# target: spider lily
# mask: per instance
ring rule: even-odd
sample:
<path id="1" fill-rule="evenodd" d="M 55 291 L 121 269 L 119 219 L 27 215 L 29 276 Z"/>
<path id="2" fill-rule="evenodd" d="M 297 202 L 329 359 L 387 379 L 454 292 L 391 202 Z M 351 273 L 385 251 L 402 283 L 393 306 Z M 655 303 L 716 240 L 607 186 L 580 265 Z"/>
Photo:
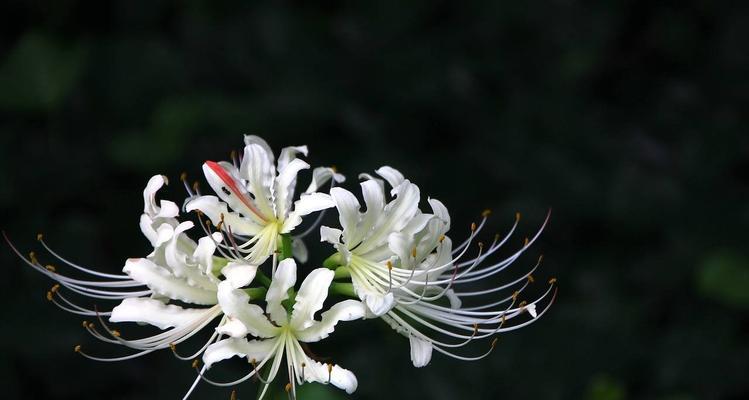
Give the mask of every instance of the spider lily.
<path id="1" fill-rule="evenodd" d="M 311 166 L 295 156 L 300 153 L 306 155 L 308 151 L 306 146 L 285 147 L 281 152 L 276 167 L 273 152 L 263 138 L 247 135 L 245 139 L 244 155 L 240 163 L 206 161 L 203 166 L 204 176 L 216 195 L 195 196 L 186 203 L 186 211 L 198 210 L 209 217 L 214 225 L 223 226 L 231 230 L 230 234 L 238 241 L 238 245 L 225 248 L 234 252 L 233 256 L 244 259 L 254 265 L 259 265 L 278 250 L 283 239 L 302 222 L 302 217 L 314 212 L 324 210 L 333 206 L 329 195 L 316 191 L 331 178 L 336 182 L 341 182 L 345 179 L 330 168 L 316 168 L 313 172 L 313 179 L 308 188 L 292 206 L 295 190 L 297 173 Z M 308 231 L 299 236 L 304 236 Z"/>
<path id="2" fill-rule="evenodd" d="M 192 356 L 184 357 L 177 354 L 175 346 L 189 339 L 223 313 L 219 305 L 217 296 L 219 283 L 239 288 L 250 283 L 255 276 L 256 266 L 213 256 L 216 241 L 221 240 L 220 236 L 201 238 L 196 244 L 184 232 L 192 227 L 192 222 L 177 222 L 178 207 L 170 201 L 156 201 L 156 193 L 166 182 L 165 177 L 158 175 L 150 179 L 144 191 L 144 212 L 141 218 L 141 229 L 154 247 L 154 251 L 145 258 L 128 258 L 123 269 L 124 275 L 103 273 L 68 261 L 50 248 L 40 234 L 37 238 L 46 250 L 64 264 L 96 279 L 78 279 L 59 273 L 53 265 L 42 266 L 33 252 L 27 259 L 8 241 L 14 251 L 31 267 L 57 282 L 47 293 L 47 298 L 61 308 L 74 314 L 97 317 L 106 332 L 100 332 L 94 323 L 84 322 L 83 327 L 97 339 L 109 343 L 122 345 L 134 351 L 129 355 L 111 358 L 96 357 L 83 352 L 80 345 L 75 347 L 75 351 L 88 358 L 100 361 L 117 361 L 135 358 L 160 349 L 171 348 L 177 357 L 185 360 L 197 357 L 216 338 L 216 334 Z M 110 328 L 102 317 L 108 317 L 110 322 L 134 322 L 152 325 L 164 331 L 149 337 L 125 340 L 119 331 Z M 122 301 L 110 311 L 86 308 L 69 299 L 63 290 L 96 300 Z M 184 307 L 168 303 L 176 300 L 195 306 Z M 223 281 L 218 278 L 219 273 L 225 277 Z"/>
<path id="3" fill-rule="evenodd" d="M 290 257 L 279 263 L 265 298 L 267 305 L 264 311 L 259 305 L 249 303 L 249 297 L 245 292 L 223 282 L 219 286 L 219 302 L 229 321 L 218 327 L 216 331 L 230 337 L 208 346 L 203 356 L 205 370 L 217 362 L 236 356 L 245 358 L 252 366 L 252 371 L 240 379 L 226 383 L 215 382 L 204 377 L 206 381 L 218 386 L 233 386 L 261 373 L 259 369 L 270 362 L 270 367 L 266 378 L 261 378 L 265 386 L 259 398 L 263 397 L 270 383 L 276 376 L 285 357 L 290 383 L 286 390 L 295 398 L 296 385 L 308 382 L 330 383 L 350 394 L 356 390 L 357 380 L 353 373 L 336 365 L 317 362 L 308 356 L 300 343 L 316 342 L 329 336 L 339 321 L 347 321 L 364 318 L 365 310 L 361 301 L 345 300 L 336 304 L 321 314 L 321 320 L 315 320 L 314 315 L 322 308 L 335 273 L 327 268 L 319 268 L 310 272 L 302 283 L 298 292 L 292 292 L 296 281 L 296 262 Z M 249 341 L 244 337 L 249 334 L 259 339 Z"/>
<path id="4" fill-rule="evenodd" d="M 321 226 L 321 240 L 332 243 L 338 252 L 326 260 L 325 265 L 332 268 L 340 266 L 343 274 L 350 274 L 354 291 L 368 307 L 368 317 L 380 317 L 396 331 L 410 339 L 412 363 L 418 368 L 429 363 L 433 349 L 460 360 L 477 360 L 489 354 L 497 341 L 492 341 L 489 351 L 475 357 L 457 354 L 453 349 L 462 347 L 473 341 L 526 326 L 546 312 L 552 300 L 539 313 L 536 306 L 552 294 L 553 280 L 544 294 L 532 302 L 518 301 L 519 295 L 533 279 L 532 274 L 539 264 L 506 284 L 481 291 L 458 290 L 466 285 L 488 279 L 507 268 L 525 252 L 539 236 L 546 222 L 534 237 L 505 259 L 488 261 L 508 241 L 519 221 L 519 213 L 509 233 L 500 241 L 498 236 L 487 249 L 480 241 L 475 256 L 466 256 L 475 237 L 484 226 L 489 213 L 485 211 L 480 225 L 472 224 L 470 236 L 455 249 L 446 234 L 450 228 L 450 216 L 443 204 L 435 199 L 428 199 L 432 214 L 422 213 L 418 208 L 420 197 L 418 187 L 405 179 L 401 173 L 391 167 L 383 167 L 375 172 L 391 185 L 392 200 L 385 204 L 384 181 L 364 173 L 361 187 L 367 211 L 361 212 L 358 200 L 352 193 L 340 188 L 331 188 L 331 195 L 336 205 L 342 230 Z M 462 307 L 462 299 L 477 296 L 489 298 L 482 305 Z M 521 319 L 524 314 L 532 317 L 513 324 L 507 322 Z"/>

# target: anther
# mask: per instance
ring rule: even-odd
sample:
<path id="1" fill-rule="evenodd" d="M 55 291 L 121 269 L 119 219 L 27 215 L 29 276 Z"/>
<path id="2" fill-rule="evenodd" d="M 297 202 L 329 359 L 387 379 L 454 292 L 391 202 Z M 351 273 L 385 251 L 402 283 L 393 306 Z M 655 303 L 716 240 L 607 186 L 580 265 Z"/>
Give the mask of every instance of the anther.
<path id="1" fill-rule="evenodd" d="M 81 345 L 76 345 L 74 348 L 74 352 L 79 353 L 80 353 L 81 349 Z"/>
<path id="2" fill-rule="evenodd" d="M 442 243 L 446 237 L 443 233 L 439 238 L 439 242 Z"/>
<path id="3" fill-rule="evenodd" d="M 60 288 L 60 284 L 54 284 L 50 290 L 51 293 L 56 293 Z"/>
<path id="4" fill-rule="evenodd" d="M 337 173 L 338 171 L 338 170 L 337 166 L 333 165 L 331 165 L 330 168 L 333 173 Z"/>
<path id="5" fill-rule="evenodd" d="M 56 268 L 52 265 L 46 265 L 45 268 L 49 271 L 54 273 L 55 271 L 56 273 Z"/>
<path id="6" fill-rule="evenodd" d="M 495 347 L 498 340 L 499 339 L 495 337 L 492 342 L 491 345 L 491 346 L 492 351 Z"/>
<path id="7" fill-rule="evenodd" d="M 475 222 L 472 222 L 471 226 L 471 230 L 472 232 L 476 230 L 477 228 L 477 226 Z"/>
<path id="8" fill-rule="evenodd" d="M 230 400 L 235 400 L 237 399 L 236 390 L 232 390 L 232 391 L 230 395 Z"/>
<path id="9" fill-rule="evenodd" d="M 556 278 L 553 278 L 549 279 L 548 283 L 551 285 L 555 284 L 557 281 L 557 279 Z"/>
<path id="10" fill-rule="evenodd" d="M 46 295 L 46 299 L 49 301 L 52 301 L 53 299 L 53 293 L 51 291 L 47 291 Z"/>
<path id="11" fill-rule="evenodd" d="M 287 393 L 291 391 L 292 389 L 292 385 L 290 382 L 285 385 L 285 390 Z"/>
<path id="12" fill-rule="evenodd" d="M 519 307 L 522 309 L 526 307 L 527 303 L 525 300 L 519 303 Z"/>
<path id="13" fill-rule="evenodd" d="M 411 256 L 414 258 L 416 257 L 417 253 L 417 251 L 416 247 L 414 247 L 411 252 Z"/>
<path id="14" fill-rule="evenodd" d="M 539 264 L 542 263 L 544 257 L 543 254 L 539 256 L 538 262 Z"/>
<path id="15" fill-rule="evenodd" d="M 386 263 L 386 265 L 389 271 L 393 269 L 393 266 L 391 261 L 389 259 Z"/>
<path id="16" fill-rule="evenodd" d="M 526 237 L 524 240 L 524 244 L 523 245 L 524 247 L 528 245 L 529 241 L 530 240 Z"/>
<path id="17" fill-rule="evenodd" d="M 200 186 L 198 181 L 195 181 L 192 186 L 194 191 L 197 193 L 199 193 Z"/>
<path id="18" fill-rule="evenodd" d="M 29 258 L 33 264 L 39 264 L 35 254 L 33 251 L 29 253 Z"/>
<path id="19" fill-rule="evenodd" d="M 532 274 L 529 274 L 527 278 L 529 283 L 534 283 L 535 281 L 535 279 Z"/>
<path id="20" fill-rule="evenodd" d="M 176 352 L 176 345 L 173 343 L 169 343 L 169 346 L 172 352 Z"/>
<path id="21" fill-rule="evenodd" d="M 498 234 L 495 234 L 494 239 L 495 243 L 496 242 L 500 240 L 500 234 L 496 233 Z"/>
<path id="22" fill-rule="evenodd" d="M 478 325 L 477 323 L 473 323 L 473 330 L 474 328 L 472 336 L 475 336 L 478 332 Z"/>
<path id="23" fill-rule="evenodd" d="M 516 218 L 516 222 L 520 222 L 519 221 L 521 218 L 521 214 L 520 212 L 516 212 L 515 216 Z"/>
<path id="24" fill-rule="evenodd" d="M 43 239 L 43 235 L 42 233 L 38 233 L 37 235 L 37 239 L 38 241 L 42 241 Z"/>
<path id="25" fill-rule="evenodd" d="M 479 242 L 477 243 L 479 248 L 482 249 L 483 249 L 484 245 L 484 243 L 483 242 Z"/>
<path id="26" fill-rule="evenodd" d="M 116 337 L 120 337 L 121 335 L 119 331 L 117 330 L 112 330 L 111 332 L 112 336 Z"/>
<path id="27" fill-rule="evenodd" d="M 85 319 L 82 323 L 83 328 L 87 328 L 88 326 L 88 321 L 85 321 Z"/>
<path id="28" fill-rule="evenodd" d="M 194 359 L 192 363 L 192 368 L 197 369 L 198 369 L 198 368 L 200 364 L 199 365 L 199 361 L 198 359 Z"/>
<path id="29" fill-rule="evenodd" d="M 489 216 L 492 212 L 490 209 L 486 209 L 482 212 L 481 216 L 485 218 Z"/>
<path id="30" fill-rule="evenodd" d="M 182 182 L 186 182 L 187 180 L 187 174 L 186 172 L 182 172 L 180 175 L 180 179 Z"/>
<path id="31" fill-rule="evenodd" d="M 328 383 L 330 383 L 332 375 L 333 366 L 334 365 L 329 363 L 327 364 L 328 374 L 329 376 Z"/>
<path id="32" fill-rule="evenodd" d="M 512 296 L 513 301 L 516 301 L 519 294 L 519 291 L 515 291 Z"/>
<path id="33" fill-rule="evenodd" d="M 95 328 L 95 324 L 92 322 L 88 322 L 87 326 L 89 329 L 93 329 Z"/>

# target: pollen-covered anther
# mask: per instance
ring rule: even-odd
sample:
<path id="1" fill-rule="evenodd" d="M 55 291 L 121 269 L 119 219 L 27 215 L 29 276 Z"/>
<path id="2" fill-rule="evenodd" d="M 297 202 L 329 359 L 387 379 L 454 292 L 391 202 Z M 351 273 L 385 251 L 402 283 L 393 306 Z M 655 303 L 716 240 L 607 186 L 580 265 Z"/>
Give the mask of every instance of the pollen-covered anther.
<path id="1" fill-rule="evenodd" d="M 544 258 L 543 254 L 542 253 L 539 257 L 538 262 L 540 264 L 542 263 Z"/>
<path id="2" fill-rule="evenodd" d="M 46 269 L 51 272 L 55 273 L 57 268 L 50 264 L 49 264 L 45 266 L 45 270 Z"/>
<path id="3" fill-rule="evenodd" d="M 482 242 L 478 242 L 477 244 L 480 249 L 483 249 L 484 245 L 484 243 Z"/>
<path id="4" fill-rule="evenodd" d="M 477 224 L 474 222 L 472 222 L 470 228 L 472 232 L 476 231 L 477 227 Z"/>
<path id="5" fill-rule="evenodd" d="M 495 337 L 492 342 L 490 348 L 491 346 L 491 350 L 493 350 L 495 348 L 498 341 L 498 338 Z"/>
<path id="6" fill-rule="evenodd" d="M 515 291 L 512 295 L 512 299 L 513 301 L 517 301 L 517 298 L 519 294 L 519 291 Z"/>
<path id="7" fill-rule="evenodd" d="M 549 279 L 548 283 L 551 285 L 555 284 L 557 281 L 557 279 L 556 278 L 553 278 Z"/>
<path id="8" fill-rule="evenodd" d="M 534 283 L 535 281 L 535 279 L 532 274 L 529 274 L 527 278 L 529 283 Z"/>
<path id="9" fill-rule="evenodd" d="M 519 303 L 519 308 L 522 310 L 520 311 L 524 311 L 526 306 L 527 306 L 527 302 L 524 300 Z"/>
<path id="10" fill-rule="evenodd" d="M 445 239 L 446 237 L 443 233 L 439 238 L 439 242 L 442 243 Z"/>
<path id="11" fill-rule="evenodd" d="M 519 221 L 521 218 L 521 214 L 520 212 L 516 212 L 515 216 L 516 222 L 520 222 Z"/>
<path id="12" fill-rule="evenodd" d="M 525 237 L 524 240 L 523 247 L 529 246 L 528 245 L 529 241 L 528 237 Z"/>
<path id="13" fill-rule="evenodd" d="M 237 400 L 237 397 L 236 390 L 232 390 L 230 396 L 230 400 Z"/>
<path id="14" fill-rule="evenodd" d="M 473 323 L 473 330 L 472 337 L 476 335 L 478 332 L 479 328 L 477 323 Z"/>
<path id="15" fill-rule="evenodd" d="M 198 368 L 200 364 L 200 363 L 198 359 L 194 359 L 192 363 L 192 368 L 197 369 L 198 369 Z"/>
<path id="16" fill-rule="evenodd" d="M 37 235 L 37 239 L 38 241 L 42 241 L 43 239 L 43 235 L 42 233 L 38 233 Z"/>
<path id="17" fill-rule="evenodd" d="M 187 174 L 186 172 L 182 172 L 180 175 L 180 179 L 182 182 L 186 182 L 187 180 Z"/>
<path id="18" fill-rule="evenodd" d="M 116 337 L 120 337 L 121 335 L 119 331 L 117 330 L 112 330 L 111 332 L 112 336 Z"/>
<path id="19" fill-rule="evenodd" d="M 79 353 L 81 352 L 81 345 L 76 345 L 74 348 L 74 352 Z"/>
<path id="20" fill-rule="evenodd" d="M 411 252 L 411 256 L 414 258 L 416 258 L 417 254 L 417 250 L 416 247 L 414 247 Z"/>
<path id="21" fill-rule="evenodd" d="M 87 327 L 89 329 L 93 329 L 95 328 L 95 324 L 92 322 L 88 322 Z"/>
<path id="22" fill-rule="evenodd" d="M 176 352 L 176 345 L 173 343 L 169 343 L 169 346 L 172 352 Z"/>
<path id="23" fill-rule="evenodd" d="M 54 294 L 55 293 L 60 289 L 60 284 L 56 284 L 51 287 L 50 292 Z"/>
<path id="24" fill-rule="evenodd" d="M 90 322 L 84 320 L 83 322 L 82 320 L 82 326 L 83 328 L 87 328 L 88 327 L 88 323 Z"/>
<path id="25" fill-rule="evenodd" d="M 292 385 L 290 382 L 285 385 L 285 390 L 287 393 L 291 391 L 292 389 Z"/>
<path id="26" fill-rule="evenodd" d="M 489 216 L 492 212 L 491 209 L 485 209 L 481 214 L 481 216 L 485 218 Z"/>
<path id="27" fill-rule="evenodd" d="M 33 251 L 29 253 L 29 258 L 32 264 L 34 264 L 38 265 L 39 263 L 34 252 Z"/>
<path id="28" fill-rule="evenodd" d="M 389 259 L 386 263 L 386 266 L 390 272 L 393 268 L 393 265 L 391 261 Z"/>
<path id="29" fill-rule="evenodd" d="M 193 190 L 197 193 L 199 193 L 200 187 L 200 185 L 198 181 L 195 181 L 192 186 Z"/>
<path id="30" fill-rule="evenodd" d="M 328 383 L 330 383 L 332 375 L 333 365 L 334 364 L 329 363 L 327 364 L 328 376 Z"/>

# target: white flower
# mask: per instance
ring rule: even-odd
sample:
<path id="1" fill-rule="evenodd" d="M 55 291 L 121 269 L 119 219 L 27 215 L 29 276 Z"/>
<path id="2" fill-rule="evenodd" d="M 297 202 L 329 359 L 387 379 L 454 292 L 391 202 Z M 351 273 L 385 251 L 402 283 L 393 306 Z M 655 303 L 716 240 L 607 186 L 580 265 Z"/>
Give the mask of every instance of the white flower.
<path id="1" fill-rule="evenodd" d="M 371 317 L 380 317 L 398 332 L 409 338 L 411 345 L 411 358 L 414 365 L 420 367 L 429 363 L 433 349 L 455 358 L 474 361 L 485 356 L 468 357 L 454 353 L 451 348 L 461 347 L 476 339 L 487 338 L 497 333 L 512 330 L 527 325 L 547 310 L 536 313 L 536 304 L 553 291 L 551 285 L 544 295 L 530 304 L 515 301 L 532 278 L 531 274 L 538 265 L 510 283 L 482 291 L 462 292 L 455 289 L 461 285 L 484 280 L 507 268 L 537 239 L 541 230 L 519 250 L 506 259 L 486 265 L 481 264 L 506 242 L 510 235 L 500 242 L 496 239 L 487 250 L 480 242 L 476 257 L 461 261 L 475 237 L 484 225 L 487 213 L 479 226 L 473 225 L 468 239 L 455 249 L 446 234 L 450 227 L 450 216 L 443 204 L 435 199 L 428 199 L 433 214 L 424 214 L 418 208 L 420 197 L 418 187 L 405 179 L 401 173 L 391 167 L 383 167 L 375 172 L 390 184 L 394 198 L 386 204 L 384 198 L 384 182 L 363 173 L 366 180 L 360 184 L 367 211 L 361 213 L 359 202 L 353 194 L 342 188 L 332 188 L 331 194 L 336 205 L 342 230 L 321 226 L 321 240 L 333 243 L 338 252 L 327 260 L 327 266 L 341 265 L 350 273 L 354 289 L 367 306 Z M 497 301 L 488 301 L 475 307 L 462 307 L 462 298 L 503 292 L 514 288 L 518 289 Z M 511 326 L 505 326 L 506 322 L 526 312 L 534 319 Z M 510 234 L 518 223 L 517 218 Z"/>
<path id="2" fill-rule="evenodd" d="M 297 157 L 297 153 L 307 154 L 307 146 L 286 147 L 282 150 L 276 167 L 273 153 L 267 143 L 259 137 L 247 135 L 245 141 L 244 156 L 239 167 L 232 163 L 207 161 L 202 165 L 206 179 L 216 195 L 197 196 L 186 203 L 186 211 L 199 210 L 210 218 L 214 225 L 229 229 L 232 237 L 246 238 L 233 247 L 238 256 L 255 265 L 261 264 L 279 248 L 280 235 L 288 234 L 301 223 L 303 216 L 332 207 L 333 203 L 329 195 L 316 191 L 332 177 L 337 182 L 343 181 L 343 176 L 328 168 L 318 168 L 313 171 L 313 180 L 307 189 L 293 205 L 297 173 L 311 166 Z"/>
<path id="3" fill-rule="evenodd" d="M 333 332 L 338 321 L 348 321 L 363 318 L 365 313 L 363 303 L 353 300 L 345 300 L 334 305 L 328 310 L 322 313 L 320 322 L 314 319 L 315 313 L 321 310 L 328 294 L 328 289 L 334 277 L 333 271 L 323 268 L 312 270 L 302 283 L 298 292 L 293 300 L 292 310 L 285 308 L 283 303 L 288 299 L 296 281 L 296 262 L 291 258 L 280 261 L 266 296 L 266 309 L 250 303 L 246 293 L 223 283 L 219 284 L 219 302 L 229 321 L 216 330 L 230 337 L 209 346 L 202 357 L 207 368 L 219 361 L 238 356 L 246 358 L 253 366 L 253 370 L 246 376 L 229 384 L 234 385 L 252 377 L 267 363 L 271 363 L 265 387 L 259 398 L 264 396 L 268 384 L 276 377 L 284 356 L 289 367 L 290 390 L 295 391 L 295 386 L 304 382 L 330 383 L 352 394 L 356 390 L 357 380 L 352 372 L 332 364 L 325 364 L 312 360 L 305 352 L 300 342 L 312 343 L 323 339 Z M 248 341 L 245 337 L 247 333 L 260 339 Z"/>
<path id="4" fill-rule="evenodd" d="M 84 328 L 95 337 L 105 342 L 123 345 L 136 351 L 132 355 L 110 358 L 95 357 L 81 351 L 80 346 L 76 346 L 76 351 L 89 358 L 101 361 L 116 361 L 134 358 L 161 349 L 172 348 L 191 337 L 223 313 L 218 303 L 218 283 L 237 288 L 245 286 L 254 278 L 257 267 L 243 262 L 230 261 L 213 255 L 220 236 L 201 238 L 196 244 L 184 233 L 193 226 L 192 222 L 179 223 L 177 206 L 169 201 L 156 202 L 156 192 L 167 182 L 163 176 L 157 175 L 150 179 L 144 191 L 144 212 L 141 218 L 141 230 L 155 248 L 146 258 L 132 258 L 127 260 L 123 271 L 126 275 L 102 273 L 67 261 L 49 248 L 40 235 L 39 240 L 46 249 L 63 263 L 100 280 L 81 280 L 62 275 L 52 266 L 42 267 L 33 254 L 26 263 L 58 282 L 47 294 L 48 299 L 67 311 L 84 316 L 109 317 L 110 322 L 133 322 L 152 325 L 164 331 L 150 337 L 128 340 L 118 331 L 111 329 L 99 318 L 107 334 L 99 332 L 94 323 L 84 322 Z M 101 311 L 80 306 L 67 298 L 62 292 L 63 287 L 75 294 L 98 300 L 121 300 L 120 304 L 109 311 Z M 170 304 L 172 300 L 195 306 L 187 307 Z M 178 358 L 191 359 L 200 354 L 202 349 L 196 355 Z M 218 274 L 225 276 L 223 281 L 219 279 Z M 215 340 L 216 334 L 208 342 Z"/>

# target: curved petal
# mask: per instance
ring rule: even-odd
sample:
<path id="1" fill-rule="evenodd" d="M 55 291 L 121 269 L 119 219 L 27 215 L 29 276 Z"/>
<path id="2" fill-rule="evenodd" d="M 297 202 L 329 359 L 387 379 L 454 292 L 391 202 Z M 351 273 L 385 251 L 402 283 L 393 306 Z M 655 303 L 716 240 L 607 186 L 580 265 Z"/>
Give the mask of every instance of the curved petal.
<path id="1" fill-rule="evenodd" d="M 320 232 L 321 242 L 327 242 L 336 245 L 340 244 L 340 240 L 342 233 L 342 231 L 338 229 L 325 226 L 320 226 Z"/>
<path id="2" fill-rule="evenodd" d="M 207 312 L 212 309 L 184 308 L 174 305 L 167 305 L 158 300 L 147 298 L 125 298 L 118 306 L 114 307 L 109 320 L 116 323 L 123 322 L 132 322 L 149 324 L 157 327 L 162 330 L 173 327 L 180 328 L 191 324 L 197 320 L 205 318 Z"/>
<path id="3" fill-rule="evenodd" d="M 206 161 L 202 167 L 205 178 L 217 196 L 233 210 L 240 213 L 245 217 L 251 219 L 257 223 L 261 224 L 273 213 L 267 213 L 262 210 L 258 210 L 257 204 L 251 199 L 243 182 L 233 175 L 236 170 L 232 164 L 225 162 L 220 162 Z"/>
<path id="4" fill-rule="evenodd" d="M 398 193 L 396 198 L 385 206 L 383 214 L 379 219 L 378 223 L 357 249 L 358 254 L 362 254 L 377 247 L 386 241 L 389 233 L 402 230 L 411 220 L 418 210 L 418 205 L 420 198 L 420 192 L 418 187 L 406 180 L 399 187 Z"/>
<path id="5" fill-rule="evenodd" d="M 321 309 L 328 295 L 328 289 L 335 275 L 332 270 L 325 268 L 317 268 L 309 273 L 302 283 L 296 296 L 290 321 L 290 325 L 297 330 L 302 330 L 307 328 L 314 323 L 314 314 Z"/>
<path id="6" fill-rule="evenodd" d="M 368 311 L 366 318 L 374 318 L 382 315 L 389 311 L 394 305 L 394 297 L 392 291 L 384 294 L 372 289 L 369 289 L 366 283 L 360 282 L 356 276 L 352 276 L 352 282 L 357 296 L 366 304 Z"/>
<path id="7" fill-rule="evenodd" d="M 383 166 L 375 171 L 376 173 L 387 181 L 393 189 L 397 188 L 404 180 L 404 175 L 397 170 L 391 167 L 387 166 Z"/>
<path id="8" fill-rule="evenodd" d="M 234 337 L 241 337 L 245 336 L 249 333 L 257 337 L 272 337 L 276 335 L 279 328 L 272 325 L 264 314 L 262 308 L 255 304 L 250 304 L 250 298 L 244 290 L 232 288 L 232 282 L 227 280 L 219 284 L 218 293 L 218 301 L 224 314 L 228 317 L 229 322 L 216 328 L 218 332 L 224 334 Z"/>
<path id="9" fill-rule="evenodd" d="M 336 206 L 335 204 L 330 196 L 325 193 L 317 193 L 304 194 L 295 202 L 293 211 L 289 213 L 281 229 L 281 233 L 288 233 L 302 222 L 302 217 L 314 212 L 319 211 Z"/>
<path id="10" fill-rule="evenodd" d="M 305 191 L 305 193 L 310 193 L 318 191 L 326 182 L 332 178 L 336 183 L 340 183 L 345 182 L 345 176 L 341 174 L 336 172 L 334 168 L 328 167 L 318 167 L 313 170 L 312 177 L 312 181 Z"/>
<path id="11" fill-rule="evenodd" d="M 358 227 L 359 235 L 353 240 L 356 242 L 361 241 L 374 227 L 379 221 L 384 209 L 384 192 L 383 187 L 374 180 L 369 179 L 360 183 L 361 188 L 366 207 L 366 211 L 361 218 L 361 222 L 359 228 Z"/>
<path id="12" fill-rule="evenodd" d="M 239 262 L 231 261 L 221 271 L 222 274 L 233 289 L 238 289 L 251 283 L 255 276 L 258 266 Z"/>
<path id="13" fill-rule="evenodd" d="M 356 197 L 349 191 L 342 188 L 336 187 L 331 189 L 330 194 L 334 202 L 339 214 L 339 221 L 343 230 L 343 238 L 348 248 L 352 248 L 359 243 L 353 241 L 356 237 L 360 236 L 357 231 L 358 226 L 360 219 L 360 204 Z"/>
<path id="14" fill-rule="evenodd" d="M 290 146 L 282 148 L 278 160 L 278 165 L 277 167 L 278 171 L 282 171 L 290 162 L 296 158 L 297 154 L 308 155 L 308 148 L 305 144 L 300 146 Z"/>
<path id="15" fill-rule="evenodd" d="M 155 175 L 150 178 L 143 192 L 144 204 L 144 213 L 153 219 L 158 218 L 172 218 L 177 216 L 179 212 L 179 209 L 174 202 L 161 200 L 160 206 L 156 204 L 156 192 L 169 182 L 164 175 Z"/>
<path id="16" fill-rule="evenodd" d="M 208 346 L 203 355 L 203 362 L 208 369 L 217 362 L 225 360 L 235 356 L 245 358 L 249 361 L 255 360 L 260 362 L 269 356 L 273 350 L 277 340 L 256 340 L 248 341 L 243 338 L 228 338 L 215 343 Z"/>
<path id="17" fill-rule="evenodd" d="M 286 311 L 281 302 L 288 299 L 288 290 L 294 286 L 296 282 L 296 264 L 292 257 L 281 261 L 278 265 L 266 295 L 266 299 L 267 305 L 265 309 L 275 323 L 282 326 L 287 325 L 288 320 Z"/>
<path id="18" fill-rule="evenodd" d="M 277 216 L 273 200 L 274 182 L 274 178 L 276 171 L 273 161 L 273 154 L 262 146 L 254 143 L 245 146 L 243 157 L 240 168 L 240 174 L 247 182 L 249 191 L 253 194 L 255 203 L 257 207 L 266 217 L 273 216 Z"/>
<path id="19" fill-rule="evenodd" d="M 310 165 L 302 160 L 296 158 L 283 167 L 279 166 L 278 170 L 279 172 L 275 180 L 275 204 L 278 218 L 285 218 L 289 211 L 289 207 L 294 196 L 297 175 L 301 170 L 310 168 Z"/>
<path id="20" fill-rule="evenodd" d="M 334 331 L 336 324 L 340 321 L 350 321 L 364 318 L 365 314 L 365 307 L 363 303 L 355 300 L 349 299 L 335 304 L 328 310 L 322 313 L 320 322 L 315 322 L 306 329 L 296 332 L 296 337 L 303 342 L 316 342 L 328 337 Z"/>
<path id="21" fill-rule="evenodd" d="M 432 346 L 431 342 L 426 341 L 411 334 L 409 336 L 410 346 L 410 350 L 411 360 L 414 366 L 418 368 L 426 366 L 430 362 L 432 353 Z"/>
<path id="22" fill-rule="evenodd" d="M 346 391 L 346 393 L 351 394 L 358 388 L 358 382 L 356 377 L 352 372 L 337 365 L 325 364 L 312 360 L 305 356 L 306 360 L 304 372 L 304 378 L 306 382 L 316 382 L 324 384 L 331 384 Z"/>
<path id="23" fill-rule="evenodd" d="M 220 243 L 222 239 L 222 235 L 218 232 L 214 232 L 211 237 L 207 236 L 201 237 L 198 241 L 198 245 L 193 253 L 193 257 L 205 275 L 218 286 L 219 281 L 213 271 L 214 265 L 214 255 L 216 248 L 216 243 Z"/>
<path id="24" fill-rule="evenodd" d="M 128 259 L 122 270 L 134 280 L 147 286 L 156 294 L 173 299 L 195 304 L 208 305 L 212 305 L 217 303 L 216 292 L 197 287 L 191 286 L 184 280 L 176 278 L 170 274 L 168 270 L 155 264 L 148 259 L 141 258 L 137 259 Z"/>
<path id="25" fill-rule="evenodd" d="M 192 221 L 187 221 L 180 224 L 176 227 L 170 240 L 164 248 L 164 260 L 176 278 L 184 278 L 189 286 L 196 286 L 208 290 L 215 291 L 217 283 L 209 278 L 194 260 L 192 256 L 195 250 L 189 251 L 198 247 L 187 236 L 183 234 L 186 230 L 191 229 L 193 225 Z"/>
<path id="26" fill-rule="evenodd" d="M 209 218 L 214 225 L 218 225 L 221 220 L 222 213 L 224 217 L 224 223 L 231 228 L 233 233 L 241 235 L 247 235 L 252 236 L 257 235 L 263 226 L 251 219 L 242 217 L 239 213 L 229 211 L 226 203 L 220 201 L 216 196 L 208 195 L 204 196 L 199 196 L 189 200 L 184 207 L 187 212 L 195 210 L 199 210 Z"/>

